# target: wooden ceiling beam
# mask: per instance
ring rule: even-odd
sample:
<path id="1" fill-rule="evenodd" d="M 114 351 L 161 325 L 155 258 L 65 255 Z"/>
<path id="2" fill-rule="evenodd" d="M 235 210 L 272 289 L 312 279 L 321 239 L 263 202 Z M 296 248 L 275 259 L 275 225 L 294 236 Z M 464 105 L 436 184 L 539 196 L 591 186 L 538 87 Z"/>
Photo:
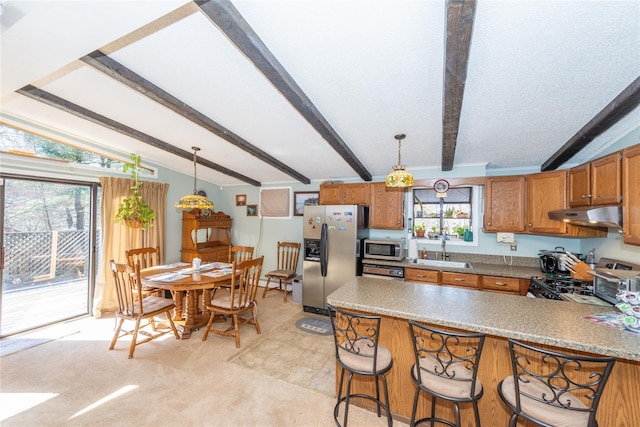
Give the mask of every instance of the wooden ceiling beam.
<path id="1" fill-rule="evenodd" d="M 445 65 L 444 78 L 443 122 L 442 171 L 449 171 L 453 168 L 464 90 L 467 74 L 468 61 L 477 0 L 448 0 L 446 4 Z"/>
<path id="2" fill-rule="evenodd" d="M 594 139 L 612 126 L 634 109 L 640 104 L 640 77 L 638 77 L 596 115 L 568 141 L 546 161 L 541 165 L 541 171 L 555 170 L 569 160 L 576 154 L 590 143 Z"/>
<path id="3" fill-rule="evenodd" d="M 162 150 L 191 161 L 193 160 L 193 153 L 179 148 L 108 118 L 85 108 L 31 85 L 28 85 L 16 91 L 16 92 L 33 99 L 68 113 L 140 141 Z M 231 170 L 198 156 L 197 163 L 237 179 L 255 186 L 261 186 L 260 182 Z"/>
<path id="4" fill-rule="evenodd" d="M 81 58 L 81 61 L 99 71 L 143 95 L 160 104 L 189 120 L 273 167 L 289 175 L 304 184 L 310 184 L 310 179 L 246 141 L 241 137 L 170 94 L 98 50 Z"/>
<path id="5" fill-rule="evenodd" d="M 372 176 L 351 150 L 335 131 L 312 102 L 240 14 L 230 1 L 194 1 L 204 13 L 226 36 L 256 67 L 291 104 L 350 166 L 364 181 L 372 181 Z"/>

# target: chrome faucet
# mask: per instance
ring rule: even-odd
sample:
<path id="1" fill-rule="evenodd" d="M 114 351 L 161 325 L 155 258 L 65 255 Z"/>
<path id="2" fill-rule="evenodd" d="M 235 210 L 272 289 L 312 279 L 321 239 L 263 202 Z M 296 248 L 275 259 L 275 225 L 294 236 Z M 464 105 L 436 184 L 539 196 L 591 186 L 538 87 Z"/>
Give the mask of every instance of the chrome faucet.
<path id="1" fill-rule="evenodd" d="M 444 261 L 450 258 L 446 251 L 446 240 L 448 239 L 446 235 L 447 234 L 443 234 L 441 240 L 441 249 L 442 247 L 441 259 Z"/>

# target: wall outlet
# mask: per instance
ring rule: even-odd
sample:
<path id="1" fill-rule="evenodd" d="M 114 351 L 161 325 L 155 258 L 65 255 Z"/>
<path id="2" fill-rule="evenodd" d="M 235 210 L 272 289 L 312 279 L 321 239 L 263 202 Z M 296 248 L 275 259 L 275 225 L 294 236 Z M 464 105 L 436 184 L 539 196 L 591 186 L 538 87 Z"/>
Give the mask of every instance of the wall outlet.
<path id="1" fill-rule="evenodd" d="M 511 251 L 517 251 L 517 242 L 515 241 L 511 242 L 510 243 L 510 247 Z"/>
<path id="2" fill-rule="evenodd" d="M 500 243 L 512 243 L 515 241 L 515 237 L 514 233 L 499 233 L 501 232 L 497 233 L 497 242 Z"/>

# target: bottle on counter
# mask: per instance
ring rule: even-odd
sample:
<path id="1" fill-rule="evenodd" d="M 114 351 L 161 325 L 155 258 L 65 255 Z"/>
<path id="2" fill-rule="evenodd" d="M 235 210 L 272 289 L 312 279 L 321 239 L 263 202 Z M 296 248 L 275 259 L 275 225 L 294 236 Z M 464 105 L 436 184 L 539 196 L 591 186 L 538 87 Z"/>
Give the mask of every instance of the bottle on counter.
<path id="1" fill-rule="evenodd" d="M 421 253 L 420 255 L 421 259 L 426 259 L 427 257 L 427 252 L 425 248 L 422 248 Z"/>

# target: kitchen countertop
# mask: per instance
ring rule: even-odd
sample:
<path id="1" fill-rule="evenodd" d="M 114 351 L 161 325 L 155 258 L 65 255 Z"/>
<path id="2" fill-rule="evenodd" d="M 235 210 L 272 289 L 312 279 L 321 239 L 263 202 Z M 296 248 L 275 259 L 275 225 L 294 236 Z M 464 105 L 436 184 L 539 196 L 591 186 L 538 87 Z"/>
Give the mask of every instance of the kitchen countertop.
<path id="1" fill-rule="evenodd" d="M 615 311 L 614 307 L 607 307 L 544 299 L 528 298 L 523 296 L 492 293 L 451 287 L 395 281 L 365 277 L 355 277 L 327 297 L 327 302 L 335 306 L 404 319 L 410 319 L 427 323 L 553 346 L 636 361 L 640 361 L 640 335 L 583 319 L 584 316 Z"/>
<path id="2" fill-rule="evenodd" d="M 483 275 L 489 275 L 503 277 L 521 278 L 528 279 L 534 276 L 541 276 L 542 274 L 539 266 L 534 267 L 530 266 L 524 266 L 488 263 L 484 262 L 478 262 L 472 259 L 461 257 L 455 257 L 454 261 L 460 261 L 469 262 L 473 268 L 436 267 L 413 263 L 413 259 L 406 258 L 401 261 L 391 261 L 371 259 L 363 259 L 364 264 L 384 265 L 428 270 L 447 271 Z"/>

